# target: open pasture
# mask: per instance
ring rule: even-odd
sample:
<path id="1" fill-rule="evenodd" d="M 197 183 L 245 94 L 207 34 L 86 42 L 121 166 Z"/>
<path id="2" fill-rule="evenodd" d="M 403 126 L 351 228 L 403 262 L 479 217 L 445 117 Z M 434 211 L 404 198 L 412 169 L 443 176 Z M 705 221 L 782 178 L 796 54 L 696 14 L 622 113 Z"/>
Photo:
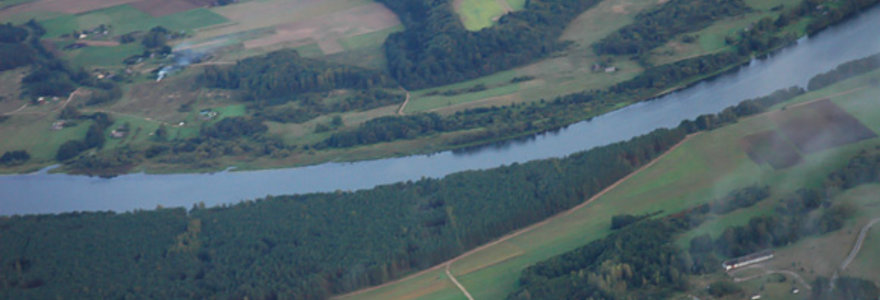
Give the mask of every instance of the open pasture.
<path id="1" fill-rule="evenodd" d="M 284 43 L 290 46 L 296 46 L 317 43 L 325 55 L 337 53 L 357 48 L 357 44 L 366 43 L 359 39 L 351 40 L 351 38 L 384 30 L 399 25 L 398 19 L 380 4 L 372 3 L 330 13 L 322 16 L 276 25 L 274 34 L 243 42 L 246 49 L 261 48 L 277 44 Z M 347 43 L 345 48 L 340 42 L 341 38 L 352 42 Z M 380 40 L 376 39 L 380 44 L 386 36 L 377 36 Z"/>
<path id="2" fill-rule="evenodd" d="M 75 30 L 85 30 L 94 28 L 102 24 L 112 26 L 110 36 L 116 36 L 136 31 L 145 31 L 156 26 L 162 26 L 171 30 L 180 31 L 189 31 L 199 28 L 228 22 L 225 18 L 205 8 L 199 8 L 161 16 L 155 17 L 138 9 L 131 5 L 125 4 L 79 14 L 66 14 L 53 18 L 39 21 L 47 30 L 45 37 L 51 38 L 70 33 Z"/>

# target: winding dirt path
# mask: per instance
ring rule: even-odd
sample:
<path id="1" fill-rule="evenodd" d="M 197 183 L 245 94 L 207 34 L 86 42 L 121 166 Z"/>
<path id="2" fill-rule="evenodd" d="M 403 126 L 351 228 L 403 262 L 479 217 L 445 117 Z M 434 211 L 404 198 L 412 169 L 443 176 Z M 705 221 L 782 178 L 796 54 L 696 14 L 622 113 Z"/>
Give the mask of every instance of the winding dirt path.
<path id="1" fill-rule="evenodd" d="M 839 270 L 844 271 L 848 266 L 856 257 L 860 251 L 860 250 L 867 235 L 872 226 L 879 222 L 880 222 L 880 218 L 876 218 L 871 220 L 868 224 L 861 228 L 858 238 L 854 246 L 847 257 L 841 264 Z"/>
<path id="2" fill-rule="evenodd" d="M 402 103 L 397 112 L 397 115 L 404 115 L 404 110 L 406 106 L 410 100 L 411 96 L 409 91 L 405 91 L 406 93 L 405 101 Z"/>
<path id="3" fill-rule="evenodd" d="M 650 162 L 617 181 L 591 197 L 582 203 L 565 211 L 561 212 L 542 221 L 504 236 L 498 239 L 466 252 L 452 259 L 445 262 L 399 279 L 376 286 L 333 297 L 332 299 L 339 299 L 353 296 L 403 282 L 422 275 L 445 268 L 447 276 L 451 279 L 468 298 L 472 300 L 465 287 L 456 280 L 449 270 L 452 264 L 473 254 L 539 228 L 550 222 L 569 215 L 574 212 L 583 208 L 604 195 L 626 181 L 650 167 L 667 155 L 677 149 L 687 141 L 700 133 L 695 133 L 685 137 L 684 139 Z"/>

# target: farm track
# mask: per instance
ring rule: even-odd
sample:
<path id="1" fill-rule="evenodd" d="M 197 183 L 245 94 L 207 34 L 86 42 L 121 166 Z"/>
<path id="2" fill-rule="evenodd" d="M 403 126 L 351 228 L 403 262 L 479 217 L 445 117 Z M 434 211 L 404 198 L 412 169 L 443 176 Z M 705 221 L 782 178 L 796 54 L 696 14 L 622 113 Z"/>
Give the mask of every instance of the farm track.
<path id="1" fill-rule="evenodd" d="M 451 264 L 476 253 L 534 230 L 543 226 L 552 221 L 569 215 L 574 212 L 583 208 L 629 179 L 654 165 L 657 162 L 678 148 L 693 137 L 700 133 L 695 133 L 688 136 L 659 156 L 647 164 L 632 172 L 601 191 L 580 204 L 565 211 L 561 212 L 542 221 L 504 236 L 498 239 L 473 249 L 445 262 L 399 279 L 376 286 L 333 297 L 332 299 L 336 299 L 345 298 L 368 292 L 412 279 L 425 274 L 431 272 L 446 268 L 447 274 L 455 283 L 457 282 L 449 271 Z M 459 284 L 457 284 L 462 291 L 467 295 L 469 295 L 464 287 Z"/>
<path id="2" fill-rule="evenodd" d="M 409 91 L 406 91 L 406 94 L 405 101 L 402 103 L 397 112 L 397 115 L 404 115 L 404 110 L 406 106 L 410 100 L 411 96 Z"/>
<path id="3" fill-rule="evenodd" d="M 460 284 L 450 271 L 451 264 L 447 264 L 445 270 L 445 272 L 448 277 L 462 292 L 468 300 L 475 300 L 472 296 L 466 289 L 462 284 Z"/>
<path id="4" fill-rule="evenodd" d="M 879 222 L 880 222 L 880 218 L 874 218 L 867 224 L 861 228 L 858 238 L 854 246 L 847 257 L 842 263 L 840 267 L 840 271 L 845 270 L 848 266 L 856 257 L 860 251 L 861 248 L 869 230 L 870 230 L 872 226 Z"/>

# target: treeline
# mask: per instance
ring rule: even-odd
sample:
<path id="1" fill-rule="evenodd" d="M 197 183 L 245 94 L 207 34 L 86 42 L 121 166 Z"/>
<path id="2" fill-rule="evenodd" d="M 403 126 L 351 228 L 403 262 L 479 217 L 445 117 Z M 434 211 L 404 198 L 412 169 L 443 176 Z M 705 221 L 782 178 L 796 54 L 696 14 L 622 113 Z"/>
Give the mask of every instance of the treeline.
<path id="1" fill-rule="evenodd" d="M 320 116 L 336 112 L 363 111 L 375 108 L 402 103 L 405 99 L 405 93 L 395 92 L 390 92 L 384 89 L 372 89 L 368 90 L 351 90 L 342 95 L 303 95 L 298 97 L 296 106 L 280 105 L 256 106 L 252 107 L 255 117 L 282 123 L 302 123 Z"/>
<path id="2" fill-rule="evenodd" d="M 833 70 L 817 75 L 809 80 L 808 87 L 809 90 L 818 90 L 836 83 L 880 68 L 880 53 L 863 58 L 847 62 L 838 66 Z"/>
<path id="3" fill-rule="evenodd" d="M 674 235 L 695 226 L 702 222 L 704 211 L 691 210 L 657 220 L 647 220 L 629 226 L 579 248 L 537 263 L 523 270 L 519 280 L 520 287 L 509 295 L 507 299 L 655 299 L 671 297 L 673 293 L 688 290 L 688 271 L 682 251 L 674 245 Z"/>
<path id="4" fill-rule="evenodd" d="M 366 90 L 376 88 L 393 88 L 398 86 L 395 82 L 378 71 L 350 66 L 338 65 L 318 60 L 302 57 L 293 49 L 283 49 L 262 56 L 247 58 L 238 62 L 233 67 L 211 66 L 204 68 L 204 78 L 209 86 L 228 89 L 240 89 L 245 91 L 253 101 L 265 103 L 274 103 L 291 101 L 303 94 L 318 92 L 325 92 L 338 89 L 345 89 Z"/>
<path id="5" fill-rule="evenodd" d="M 750 11 L 749 7 L 743 0 L 672 0 L 654 9 L 640 13 L 634 17 L 634 22 L 605 37 L 593 45 L 594 50 L 600 54 L 628 55 L 633 54 L 647 53 L 652 49 L 662 45 L 676 35 L 683 33 L 697 31 L 708 26 L 714 21 L 724 17 L 740 15 Z"/>
<path id="6" fill-rule="evenodd" d="M 724 197 L 714 200 L 711 205 L 711 210 L 713 213 L 724 214 L 737 209 L 750 207 L 766 198 L 770 195 L 770 186 L 759 186 L 755 185 L 733 191 Z"/>
<path id="7" fill-rule="evenodd" d="M 524 9 L 502 16 L 495 25 L 475 32 L 466 30 L 453 9 L 452 1 L 442 0 L 379 0 L 399 17 L 407 29 L 389 36 L 384 45 L 389 71 L 392 77 L 409 89 L 417 89 L 442 85 L 466 80 L 505 70 L 537 60 L 568 45 L 558 40 L 566 26 L 578 15 L 601 1 L 595 0 L 528 0 Z"/>
<path id="8" fill-rule="evenodd" d="M 36 57 L 36 51 L 28 45 L 27 40 L 29 35 L 28 30 L 21 27 L 15 26 L 10 23 L 5 24 L 0 24 L 0 57 L 4 57 L 0 62 L 0 71 L 3 71 L 32 64 Z"/>
<path id="9" fill-rule="evenodd" d="M 186 215 L 182 210 L 132 213 L 119 215 L 95 213 L 0 218 L 0 235 L 16 237 L 3 240 L 0 249 L 0 295 L 10 298 L 98 297 L 201 298 L 207 297 L 268 299 L 279 297 L 302 299 L 319 299 L 387 281 L 443 261 L 513 230 L 531 224 L 575 205 L 653 159 L 684 138 L 684 130 L 659 130 L 646 136 L 572 155 L 563 159 L 552 159 L 508 166 L 485 171 L 472 171 L 453 174 L 441 179 L 429 179 L 376 187 L 369 190 L 276 197 L 210 209 L 195 207 Z M 69 280 L 57 274 L 75 274 L 76 280 Z M 147 226 L 151 221 L 163 227 Z M 90 251 L 74 251 L 87 246 Z M 29 267 L 18 268 L 16 262 Z"/>
<path id="10" fill-rule="evenodd" d="M 0 164 L 9 165 L 13 165 L 20 164 L 27 161 L 31 158 L 30 154 L 24 150 L 14 150 L 12 151 L 6 151 L 0 158 Z"/>

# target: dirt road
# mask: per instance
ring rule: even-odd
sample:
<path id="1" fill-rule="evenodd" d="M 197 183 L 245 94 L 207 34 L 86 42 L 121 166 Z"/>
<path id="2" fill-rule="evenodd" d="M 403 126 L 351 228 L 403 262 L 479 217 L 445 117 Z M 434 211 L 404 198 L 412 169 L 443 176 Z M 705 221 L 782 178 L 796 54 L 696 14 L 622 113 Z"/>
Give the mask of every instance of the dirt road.
<path id="1" fill-rule="evenodd" d="M 402 103 L 397 112 L 398 115 L 402 115 L 404 114 L 404 110 L 406 106 L 410 100 L 410 96 L 411 96 L 409 91 L 406 91 L 406 94 L 405 101 Z"/>
<path id="2" fill-rule="evenodd" d="M 645 165 L 607 187 L 584 202 L 568 210 L 561 212 L 542 221 L 504 236 L 498 239 L 466 252 L 452 259 L 428 269 L 423 270 L 403 278 L 365 289 L 334 297 L 334 299 L 346 298 L 395 284 L 444 268 L 447 270 L 447 275 L 463 292 L 467 296 L 469 294 L 464 287 L 457 282 L 449 270 L 452 264 L 462 259 L 493 246 L 534 230 L 543 226 L 550 222 L 570 214 L 581 209 L 641 172 L 652 166 L 658 161 L 679 147 L 694 136 L 700 133 L 696 133 L 688 136 L 678 143 L 670 148 L 664 153 Z"/>
<path id="3" fill-rule="evenodd" d="M 880 222 L 880 218 L 876 218 L 871 220 L 868 224 L 861 228 L 858 238 L 854 246 L 847 257 L 842 263 L 839 269 L 841 271 L 845 270 L 851 262 L 855 259 L 859 252 L 868 233 L 872 226 L 879 222 Z"/>
<path id="4" fill-rule="evenodd" d="M 462 292 L 466 297 L 469 300 L 474 300 L 474 299 L 471 294 L 467 291 L 463 285 L 459 283 L 455 277 L 454 277 L 450 271 L 451 264 L 447 264 L 445 272 L 448 277 Z"/>

